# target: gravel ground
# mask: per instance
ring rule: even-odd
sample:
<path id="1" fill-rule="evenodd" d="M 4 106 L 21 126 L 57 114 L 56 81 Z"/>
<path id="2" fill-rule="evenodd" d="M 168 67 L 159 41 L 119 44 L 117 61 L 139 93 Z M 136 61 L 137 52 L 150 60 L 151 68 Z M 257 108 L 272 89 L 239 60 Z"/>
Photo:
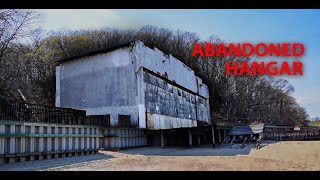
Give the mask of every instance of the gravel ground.
<path id="1" fill-rule="evenodd" d="M 148 147 L 117 151 L 101 151 L 97 154 L 38 161 L 9 164 L 0 165 L 0 171 L 61 171 L 110 171 L 133 170 L 140 170 L 144 171 L 153 170 L 202 170 L 206 171 L 219 170 L 315 170 L 320 171 L 320 141 L 305 141 L 303 142 L 295 141 L 289 142 L 264 142 L 266 146 L 261 149 L 256 150 L 253 145 L 248 145 L 242 149 L 232 149 L 228 148 L 218 149 L 213 149 L 208 146 L 189 149 L 185 148 L 168 148 Z"/>
<path id="2" fill-rule="evenodd" d="M 69 157 L 63 158 L 59 158 L 47 160 L 41 160 L 24 162 L 9 164 L 4 164 L 0 165 L 0 171 L 39 171 L 48 169 L 53 168 L 62 167 L 66 167 L 70 165 L 74 165 L 79 166 L 86 164 L 88 164 L 94 162 L 101 162 L 106 161 L 111 158 L 111 156 L 107 154 L 103 153 L 96 153 L 98 154 L 86 155 Z"/>

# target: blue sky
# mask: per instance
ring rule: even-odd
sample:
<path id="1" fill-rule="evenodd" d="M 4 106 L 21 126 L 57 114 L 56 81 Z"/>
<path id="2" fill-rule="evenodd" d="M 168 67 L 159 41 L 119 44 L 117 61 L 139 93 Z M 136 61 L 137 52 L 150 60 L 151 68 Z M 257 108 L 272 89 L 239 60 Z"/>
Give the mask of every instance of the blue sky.
<path id="1" fill-rule="evenodd" d="M 65 29 L 96 29 L 104 27 L 111 27 L 125 29 L 127 28 L 136 29 L 145 25 L 154 25 L 159 27 L 163 27 L 175 30 L 179 29 L 198 33 L 202 39 L 206 39 L 209 35 L 217 35 L 222 39 L 231 42 L 243 42 L 245 41 L 254 43 L 259 42 L 302 42 L 305 46 L 305 54 L 302 60 L 304 64 L 304 75 L 299 77 L 286 77 L 293 85 L 295 89 L 293 95 L 296 99 L 307 111 L 311 117 L 320 117 L 320 76 L 318 73 L 320 66 L 320 61 L 317 55 L 320 51 L 320 10 L 154 10 L 86 10 L 65 10 L 42 10 L 44 21 L 40 26 L 47 31 L 51 31 Z"/>

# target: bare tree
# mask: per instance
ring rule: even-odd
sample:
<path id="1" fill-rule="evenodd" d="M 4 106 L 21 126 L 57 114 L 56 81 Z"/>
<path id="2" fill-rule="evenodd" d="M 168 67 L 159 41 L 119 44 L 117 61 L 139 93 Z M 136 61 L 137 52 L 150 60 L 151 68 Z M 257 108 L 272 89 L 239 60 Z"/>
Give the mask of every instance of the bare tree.
<path id="1" fill-rule="evenodd" d="M 7 49 L 10 44 L 11 43 L 15 41 L 19 38 L 28 36 L 30 33 L 27 29 L 40 18 L 40 14 L 33 10 L 29 10 L 7 9 L 3 9 L 1 10 L 0 11 L 0 64 L 2 60 L 4 53 Z"/>
<path id="2" fill-rule="evenodd" d="M 31 29 L 31 25 L 40 20 L 40 13 L 34 10 L 3 9 L 1 9 L 0 12 L 0 93 L 4 95 L 5 94 L 11 96 L 15 93 L 12 92 L 18 90 L 16 89 L 18 82 L 16 82 L 16 77 L 21 77 L 25 68 L 21 59 L 21 54 L 27 53 L 25 46 L 19 45 L 18 40 L 22 38 L 26 38 L 33 33 L 29 30 Z"/>
<path id="3" fill-rule="evenodd" d="M 120 30 L 107 28 L 99 30 L 65 31 L 54 32 L 45 38 L 42 38 L 39 31 L 34 31 L 33 44 L 23 45 L 16 43 L 11 43 L 11 47 L 6 49 L 3 58 L 6 71 L 2 77 L 0 73 L 0 89 L 4 89 L 7 91 L 0 91 L 18 97 L 19 94 L 14 94 L 17 88 L 21 89 L 29 102 L 54 105 L 55 93 L 55 70 L 56 60 L 129 42 L 138 39 L 142 41 L 150 47 L 155 47 L 167 54 L 171 54 L 180 60 L 195 71 L 196 75 L 202 78 L 203 82 L 209 86 L 210 100 L 209 98 L 211 116 L 214 122 L 229 121 L 240 121 L 246 123 L 258 122 L 292 124 L 303 124 L 307 116 L 305 109 L 300 106 L 291 95 L 294 89 L 288 81 L 267 76 L 226 76 L 226 62 L 236 62 L 253 61 L 253 58 L 230 56 L 226 57 L 222 56 L 216 57 L 192 57 L 193 48 L 195 43 L 200 42 L 201 44 L 208 42 L 216 44 L 226 43 L 217 36 L 211 36 L 203 42 L 196 33 L 182 31 L 180 30 L 176 31 L 150 26 L 145 26 L 138 31 L 130 30 Z M 3 78 L 7 83 L 2 85 Z"/>

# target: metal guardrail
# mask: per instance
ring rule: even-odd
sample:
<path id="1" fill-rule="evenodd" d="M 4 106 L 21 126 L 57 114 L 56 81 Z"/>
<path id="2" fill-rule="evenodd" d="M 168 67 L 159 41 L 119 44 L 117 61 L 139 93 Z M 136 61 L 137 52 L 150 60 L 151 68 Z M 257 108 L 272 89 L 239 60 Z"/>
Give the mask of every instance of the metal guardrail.
<path id="1" fill-rule="evenodd" d="M 21 102 L 4 100 L 0 99 L 0 120 L 7 120 L 29 122 L 39 122 L 52 123 L 74 125 L 85 125 L 106 126 L 110 126 L 110 116 L 106 115 L 86 116 L 86 111 L 69 108 L 54 107 L 45 105 L 32 104 Z"/>

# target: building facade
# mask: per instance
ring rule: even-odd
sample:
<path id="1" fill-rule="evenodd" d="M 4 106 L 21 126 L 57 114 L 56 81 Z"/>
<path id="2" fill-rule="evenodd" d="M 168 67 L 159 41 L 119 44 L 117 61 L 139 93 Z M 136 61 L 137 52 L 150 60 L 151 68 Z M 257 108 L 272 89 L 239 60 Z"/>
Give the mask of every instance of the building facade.
<path id="1" fill-rule="evenodd" d="M 164 130 L 182 128 L 192 128 L 197 127 L 201 124 L 211 125 L 209 109 L 209 98 L 208 87 L 204 84 L 200 78 L 196 76 L 193 70 L 171 55 L 166 55 L 158 49 L 146 47 L 142 41 L 136 41 L 135 42 L 124 44 L 114 47 L 62 60 L 56 68 L 56 106 L 86 110 L 87 115 L 110 115 L 110 127 L 117 127 L 125 125 L 133 127 L 148 130 Z"/>

